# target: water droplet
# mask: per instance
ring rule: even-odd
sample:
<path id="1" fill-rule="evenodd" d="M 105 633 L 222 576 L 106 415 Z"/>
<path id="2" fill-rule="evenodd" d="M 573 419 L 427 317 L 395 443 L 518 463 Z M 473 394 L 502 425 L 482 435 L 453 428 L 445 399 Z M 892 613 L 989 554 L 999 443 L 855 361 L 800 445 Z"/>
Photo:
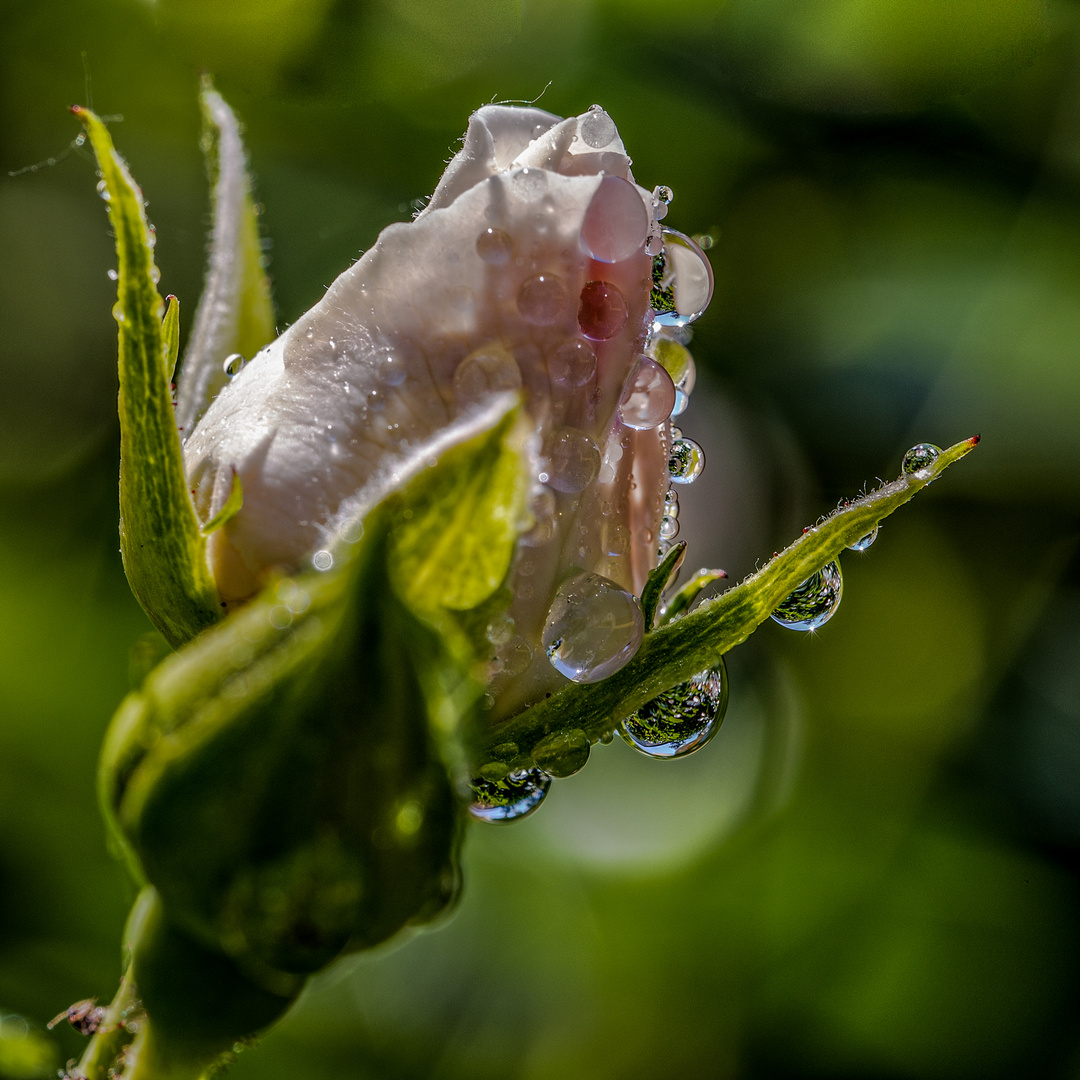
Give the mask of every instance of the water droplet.
<path id="1" fill-rule="evenodd" d="M 619 406 L 619 418 L 625 426 L 638 430 L 648 430 L 656 427 L 670 417 L 675 401 L 675 388 L 669 375 L 663 367 L 647 356 L 642 356 L 622 395 Z"/>
<path id="2" fill-rule="evenodd" d="M 541 274 L 528 279 L 520 287 L 517 298 L 518 311 L 524 320 L 535 325 L 547 325 L 556 321 L 565 309 L 567 301 L 567 289 L 562 279 L 552 274 Z"/>
<path id="3" fill-rule="evenodd" d="M 384 353 L 378 363 L 378 373 L 381 380 L 386 386 L 395 387 L 403 384 L 407 376 L 406 364 L 403 358 L 393 353 Z"/>
<path id="4" fill-rule="evenodd" d="M 604 551 L 608 556 L 615 557 L 625 554 L 630 549 L 630 534 L 625 525 L 616 522 L 606 524 L 604 531 Z"/>
<path id="5" fill-rule="evenodd" d="M 526 546 L 536 547 L 545 544 L 554 537 L 556 530 L 556 499 L 551 489 L 540 483 L 533 492 L 530 509 L 533 521 L 532 528 L 521 537 L 521 542 Z"/>
<path id="6" fill-rule="evenodd" d="M 664 515 L 674 518 L 678 518 L 680 510 L 677 492 L 673 489 L 669 488 L 665 495 L 664 502 Z"/>
<path id="7" fill-rule="evenodd" d="M 705 254 L 691 238 L 674 230 L 663 229 L 663 250 L 654 257 L 650 303 L 654 312 L 655 322 L 661 326 L 684 326 L 700 317 L 710 302 L 713 290 L 713 277 L 711 267 Z"/>
<path id="8" fill-rule="evenodd" d="M 659 758 L 671 758 L 685 756 L 701 748 L 713 737 L 723 721 L 727 706 L 728 688 L 726 669 L 722 660 L 719 665 L 703 672 L 652 699 L 621 724 L 620 732 L 629 744 L 646 755 Z"/>
<path id="9" fill-rule="evenodd" d="M 583 491 L 598 477 L 601 461 L 601 455 L 593 440 L 582 432 L 572 427 L 561 427 L 554 432 L 547 455 L 547 483 L 557 491 L 573 494 Z"/>
<path id="10" fill-rule="evenodd" d="M 905 453 L 902 464 L 903 473 L 921 479 L 925 478 L 926 471 L 933 463 L 941 453 L 940 449 L 935 445 L 922 443 L 911 448 Z"/>
<path id="11" fill-rule="evenodd" d="M 679 484 L 690 484 L 699 477 L 705 465 L 705 458 L 704 453 L 700 446 L 692 440 L 685 438 L 677 438 L 672 444 L 669 461 L 669 470 L 672 482 Z"/>
<path id="12" fill-rule="evenodd" d="M 850 550 L 862 552 L 867 550 L 877 539 L 879 531 L 879 526 L 875 526 L 870 532 L 849 546 Z"/>
<path id="13" fill-rule="evenodd" d="M 485 635 L 488 641 L 494 645 L 498 646 L 507 644 L 513 637 L 515 629 L 515 621 L 509 616 L 504 613 L 493 619 L 486 628 Z"/>
<path id="14" fill-rule="evenodd" d="M 587 762 L 590 752 L 590 740 L 583 730 L 575 728 L 565 732 L 558 732 L 547 736 L 534 747 L 532 757 L 537 766 L 550 775 L 557 778 L 564 778 L 573 775 L 582 769 Z"/>
<path id="15" fill-rule="evenodd" d="M 476 250 L 481 259 L 488 264 L 497 265 L 502 265 L 508 262 L 512 254 L 513 244 L 511 237 L 504 231 L 497 228 L 489 227 L 481 233 L 476 242 Z"/>
<path id="16" fill-rule="evenodd" d="M 785 599 L 771 614 L 772 619 L 786 628 L 801 631 L 816 630 L 830 619 L 839 606 L 842 595 L 842 575 L 839 562 L 835 560 L 808 578 Z"/>
<path id="17" fill-rule="evenodd" d="M 600 575 L 580 571 L 561 586 L 549 611 L 541 639 L 550 662 L 562 674 L 577 683 L 598 682 L 623 667 L 640 647 L 644 634 L 643 616 L 638 599 L 614 582 Z"/>
<path id="18" fill-rule="evenodd" d="M 654 197 L 665 206 L 670 205 L 674 198 L 674 194 L 671 188 L 665 185 L 658 185 L 653 192 Z"/>
<path id="19" fill-rule="evenodd" d="M 597 340 L 608 340 L 620 332 L 626 324 L 629 310 L 622 292 L 612 283 L 600 281 L 591 281 L 586 283 L 581 292 L 578 313 L 578 324 L 585 336 Z"/>
<path id="20" fill-rule="evenodd" d="M 671 541 L 678 535 L 680 528 L 679 522 L 676 518 L 669 516 L 664 516 L 661 521 L 659 528 L 660 537 L 664 540 Z"/>
<path id="21" fill-rule="evenodd" d="M 629 258 L 643 249 L 649 226 L 649 216 L 638 190 L 626 180 L 616 176 L 606 176 L 601 181 L 587 209 L 581 229 L 580 242 L 583 250 L 595 260 L 606 263 L 615 263 Z"/>
<path id="22" fill-rule="evenodd" d="M 470 783 L 474 797 L 468 811 L 474 818 L 486 822 L 507 822 L 519 820 L 536 810 L 546 795 L 551 783 L 551 778 L 536 768 L 513 772 L 500 780 L 489 780 L 479 776 Z"/>
<path id="23" fill-rule="evenodd" d="M 111 201 L 111 196 L 107 188 L 106 180 L 102 179 L 97 182 L 96 191 L 103 200 L 107 202 Z"/>
<path id="24" fill-rule="evenodd" d="M 579 123 L 579 133 L 581 138 L 590 148 L 599 149 L 609 146 L 617 134 L 616 125 L 600 105 L 593 105 Z"/>
<path id="25" fill-rule="evenodd" d="M 506 350 L 498 346 L 479 349 L 462 360 L 455 371 L 453 379 L 453 392 L 459 407 L 466 407 L 483 401 L 492 395 L 507 391 L 516 391 L 522 387 L 522 376 L 514 357 Z"/>
<path id="26" fill-rule="evenodd" d="M 113 281 L 117 281 L 119 276 L 118 270 L 110 268 L 107 272 L 108 278 Z"/>
<path id="27" fill-rule="evenodd" d="M 225 375 L 230 379 L 236 376 L 242 369 L 245 365 L 245 358 L 239 353 L 233 353 L 226 357 L 223 363 L 223 370 Z"/>
<path id="28" fill-rule="evenodd" d="M 119 301 L 114 304 L 112 310 L 112 314 L 116 322 L 121 324 L 125 322 L 126 316 Z"/>
<path id="29" fill-rule="evenodd" d="M 331 569 L 334 561 L 332 553 L 324 549 L 318 551 L 313 555 L 312 560 L 313 566 L 320 571 L 327 571 Z"/>
<path id="30" fill-rule="evenodd" d="M 551 380 L 560 386 L 573 387 L 583 386 L 592 380 L 596 372 L 596 354 L 586 342 L 577 339 L 564 342 L 555 351 L 548 361 L 548 369 Z"/>

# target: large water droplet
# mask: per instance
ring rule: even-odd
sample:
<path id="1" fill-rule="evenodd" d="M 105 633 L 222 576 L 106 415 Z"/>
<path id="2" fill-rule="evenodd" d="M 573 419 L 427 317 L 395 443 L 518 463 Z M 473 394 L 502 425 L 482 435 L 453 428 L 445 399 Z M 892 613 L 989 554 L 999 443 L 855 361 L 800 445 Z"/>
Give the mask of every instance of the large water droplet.
<path id="1" fill-rule="evenodd" d="M 601 149 L 609 145 L 617 135 L 616 125 L 600 105 L 594 105 L 579 123 L 579 133 L 581 138 L 590 148 Z"/>
<path id="2" fill-rule="evenodd" d="M 516 391 L 522 387 L 521 372 L 513 356 L 499 345 L 477 350 L 463 359 L 456 368 L 453 379 L 453 392 L 458 405 L 462 408 L 482 402 L 492 395 L 508 391 Z"/>
<path id="3" fill-rule="evenodd" d="M 597 340 L 608 340 L 620 332 L 626 324 L 628 317 L 628 308 L 622 292 L 612 283 L 601 281 L 591 281 L 586 283 L 581 292 L 578 313 L 578 324 L 585 336 Z"/>
<path id="4" fill-rule="evenodd" d="M 583 432 L 571 427 L 563 427 L 556 430 L 552 438 L 547 456 L 547 475 L 540 478 L 557 491 L 574 494 L 584 491 L 596 478 L 600 470 L 601 456 L 596 444 Z"/>
<path id="5" fill-rule="evenodd" d="M 547 736 L 536 744 L 532 752 L 532 757 L 537 766 L 550 775 L 559 778 L 569 777 L 582 769 L 587 762 L 590 752 L 590 740 L 583 730 L 576 728 L 565 732 L 557 732 Z"/>
<path id="6" fill-rule="evenodd" d="M 842 575 L 839 561 L 833 561 L 812 575 L 793 591 L 771 614 L 771 618 L 779 624 L 787 628 L 800 631 L 816 630 L 827 622 L 838 608 L 842 595 Z"/>
<path id="7" fill-rule="evenodd" d="M 564 310 L 567 302 L 567 289 L 561 278 L 552 274 L 541 274 L 528 279 L 522 284 L 518 292 L 517 303 L 518 311 L 524 320 L 535 325 L 547 325 L 556 321 Z"/>
<path id="8" fill-rule="evenodd" d="M 509 261 L 513 248 L 512 238 L 505 231 L 495 228 L 488 228 L 479 235 L 476 241 L 476 250 L 481 259 L 488 264 L 497 265 L 502 265 Z"/>
<path id="9" fill-rule="evenodd" d="M 644 620 L 638 599 L 611 580 L 597 574 L 580 572 L 565 582 L 559 590 L 549 612 L 542 636 L 542 642 L 551 664 L 562 674 L 577 683 L 597 682 L 611 675 L 625 665 L 640 647 L 644 634 Z"/>
<path id="10" fill-rule="evenodd" d="M 669 461 L 669 470 L 672 482 L 678 484 L 690 484 L 700 476 L 705 466 L 705 458 L 704 453 L 700 446 L 692 440 L 685 438 L 677 438 L 672 444 Z"/>
<path id="11" fill-rule="evenodd" d="M 665 515 L 661 520 L 659 528 L 659 533 L 662 540 L 667 541 L 673 540 L 678 534 L 680 530 L 680 526 L 677 518 Z"/>
<path id="12" fill-rule="evenodd" d="M 874 526 L 871 532 L 860 538 L 854 543 L 850 545 L 848 549 L 861 552 L 865 551 L 874 543 L 878 536 L 879 530 L 879 526 Z"/>
<path id="13" fill-rule="evenodd" d="M 649 216 L 638 190 L 626 180 L 616 176 L 606 176 L 602 180 L 586 211 L 581 230 L 580 240 L 583 250 L 595 260 L 606 263 L 615 263 L 629 258 L 643 249 L 649 225 Z"/>
<path id="14" fill-rule="evenodd" d="M 925 478 L 926 471 L 938 457 L 942 451 L 936 445 L 923 443 L 913 447 L 905 453 L 902 464 L 903 473 L 921 479 Z"/>
<path id="15" fill-rule="evenodd" d="M 675 401 L 675 388 L 669 375 L 663 367 L 647 356 L 642 356 L 622 395 L 619 407 L 619 418 L 625 426 L 638 430 L 652 429 L 667 420 L 671 414 Z"/>
<path id="16" fill-rule="evenodd" d="M 691 238 L 674 230 L 663 229 L 663 249 L 653 260 L 653 282 L 650 300 L 656 323 L 662 326 L 683 326 L 698 319 L 710 303 L 713 290 L 713 277 L 711 267 L 703 251 Z"/>
<path id="17" fill-rule="evenodd" d="M 551 380 L 559 386 L 572 387 L 582 386 L 591 381 L 596 372 L 596 354 L 586 342 L 578 340 L 569 340 L 560 345 L 548 360 L 548 369 Z"/>
<path id="18" fill-rule="evenodd" d="M 239 353 L 233 353 L 226 357 L 223 363 L 223 370 L 225 375 L 230 379 L 236 376 L 244 367 L 246 362 L 243 356 Z"/>
<path id="19" fill-rule="evenodd" d="M 668 758 L 684 756 L 699 749 L 712 738 L 722 723 L 727 706 L 728 688 L 726 669 L 722 661 L 719 665 L 703 672 L 654 698 L 622 723 L 620 731 L 626 742 L 650 757 Z"/>
<path id="20" fill-rule="evenodd" d="M 474 797 L 469 809 L 470 815 L 481 821 L 498 823 L 519 820 L 536 810 L 546 795 L 551 783 L 550 777 L 536 768 L 508 773 L 503 779 L 495 780 L 482 777 L 475 778 L 470 784 Z"/>

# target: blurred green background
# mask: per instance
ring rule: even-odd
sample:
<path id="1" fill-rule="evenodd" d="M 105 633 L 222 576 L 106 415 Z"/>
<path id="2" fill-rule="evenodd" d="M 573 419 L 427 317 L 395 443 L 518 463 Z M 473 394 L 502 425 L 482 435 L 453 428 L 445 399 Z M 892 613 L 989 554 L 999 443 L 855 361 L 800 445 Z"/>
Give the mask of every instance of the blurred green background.
<path id="1" fill-rule="evenodd" d="M 466 896 L 447 925 L 333 967 L 233 1073 L 240 1078 L 709 1077 L 1080 1077 L 1080 5 L 1062 0 L 668 0 L 4 0 L 0 5 L 0 1029 L 0 1078 L 45 1076 L 81 1049 L 73 1031 L 43 1032 L 43 1022 L 79 997 L 111 997 L 119 972 L 117 940 L 133 891 L 107 853 L 93 793 L 96 751 L 110 714 L 129 684 L 129 648 L 150 626 L 128 593 L 117 553 L 114 256 L 92 164 L 80 154 L 12 178 L 9 173 L 59 155 L 78 132 L 65 106 L 92 98 L 149 199 L 164 290 L 180 295 L 189 327 L 200 286 L 210 205 L 198 147 L 197 72 L 207 69 L 244 120 L 282 327 L 296 318 L 375 236 L 431 191 L 473 108 L 491 100 L 534 99 L 561 115 L 601 102 L 618 122 L 641 184 L 674 188 L 670 225 L 708 238 L 718 290 L 692 344 L 701 378 L 682 428 L 705 446 L 710 465 L 682 502 L 691 563 L 724 565 L 736 580 L 866 480 L 894 476 L 909 444 L 984 435 L 980 451 L 885 526 L 871 551 L 845 558 L 846 597 L 835 619 L 815 637 L 767 626 L 731 657 L 732 709 L 718 738 L 687 762 L 650 762 L 615 741 L 576 778 L 557 782 L 540 813 L 513 828 L 474 827 L 466 848 Z"/>

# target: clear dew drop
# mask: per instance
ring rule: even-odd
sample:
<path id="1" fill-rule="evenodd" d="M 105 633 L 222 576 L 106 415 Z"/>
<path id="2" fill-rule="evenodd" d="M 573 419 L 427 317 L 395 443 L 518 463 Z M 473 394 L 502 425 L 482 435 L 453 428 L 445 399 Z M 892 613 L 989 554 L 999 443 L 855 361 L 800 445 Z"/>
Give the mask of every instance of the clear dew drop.
<path id="1" fill-rule="evenodd" d="M 111 196 L 108 190 L 105 179 L 100 179 L 95 187 L 98 194 L 104 201 L 109 202 L 111 201 Z"/>
<path id="2" fill-rule="evenodd" d="M 517 307 L 520 315 L 525 321 L 535 325 L 549 325 L 557 320 L 565 309 L 568 297 L 565 283 L 558 276 L 551 274 L 540 274 L 528 279 L 520 286 L 517 297 Z"/>
<path id="3" fill-rule="evenodd" d="M 516 391 L 522 387 L 522 376 L 516 360 L 509 352 L 500 346 L 493 346 L 489 348 L 481 348 L 463 359 L 456 368 L 453 378 L 453 392 L 458 405 L 462 408 L 482 402 L 492 395 L 507 391 Z"/>
<path id="4" fill-rule="evenodd" d="M 117 281 L 119 276 L 118 270 L 110 268 L 107 272 L 108 278 L 112 281 Z"/>
<path id="5" fill-rule="evenodd" d="M 608 114 L 598 105 L 593 105 L 579 123 L 579 133 L 583 142 L 592 149 L 601 149 L 609 145 L 615 139 L 617 132 L 616 126 Z"/>
<path id="6" fill-rule="evenodd" d="M 225 375 L 230 379 L 235 377 L 244 367 L 246 362 L 243 356 L 239 353 L 233 353 L 226 357 L 223 363 L 223 370 Z"/>
<path id="7" fill-rule="evenodd" d="M 492 265 L 503 265 L 507 263 L 512 255 L 513 247 L 512 239 L 505 231 L 490 226 L 480 234 L 476 241 L 476 252 L 485 263 Z"/>
<path id="8" fill-rule="evenodd" d="M 521 536 L 521 543 L 528 547 L 539 547 L 549 542 L 555 536 L 557 525 L 557 506 L 554 492 L 546 485 L 538 484 L 532 494 L 529 510 L 532 524 L 528 531 Z"/>
<path id="9" fill-rule="evenodd" d="M 669 758 L 685 756 L 701 748 L 713 737 L 723 721 L 727 706 L 728 684 L 726 669 L 722 660 L 719 665 L 703 672 L 652 699 L 622 723 L 620 733 L 631 746 L 650 757 Z"/>
<path id="10" fill-rule="evenodd" d="M 550 379 L 559 387 L 580 387 L 590 382 L 596 374 L 596 354 L 587 342 L 579 340 L 569 340 L 558 346 L 547 362 Z"/>
<path id="11" fill-rule="evenodd" d="M 312 557 L 312 563 L 315 569 L 321 571 L 327 571 L 331 569 L 334 561 L 332 553 L 327 550 L 324 549 L 316 551 Z"/>
<path id="12" fill-rule="evenodd" d="M 595 443 L 583 431 L 570 427 L 561 427 L 554 432 L 547 455 L 547 483 L 556 490 L 564 493 L 575 494 L 582 492 L 596 479 L 600 471 L 601 455 Z"/>
<path id="13" fill-rule="evenodd" d="M 902 470 L 905 475 L 911 475 L 922 480 L 926 471 L 940 455 L 940 448 L 932 444 L 923 443 L 912 447 L 905 453 L 902 464 Z"/>
<path id="14" fill-rule="evenodd" d="M 693 322 L 703 314 L 711 299 L 713 291 L 713 274 L 707 258 L 699 246 L 689 237 L 674 230 L 662 229 L 663 249 L 654 257 L 650 303 L 654 313 L 654 322 L 659 326 L 681 327 Z"/>
<path id="15" fill-rule="evenodd" d="M 508 773 L 503 779 L 488 779 L 483 776 L 473 779 L 470 784 L 474 796 L 469 808 L 470 815 L 478 820 L 491 823 L 505 823 L 522 819 L 537 809 L 550 789 L 551 778 L 539 769 L 527 769 Z"/>
<path id="16" fill-rule="evenodd" d="M 669 460 L 669 470 L 672 482 L 683 485 L 693 483 L 701 474 L 705 465 L 705 458 L 704 453 L 700 446 L 691 439 L 679 437 L 672 444 Z"/>
<path id="17" fill-rule="evenodd" d="M 879 531 L 879 526 L 875 526 L 872 531 L 865 535 L 849 546 L 849 550 L 861 552 L 866 551 L 876 541 Z"/>
<path id="18" fill-rule="evenodd" d="M 549 775 L 558 778 L 564 778 L 573 775 L 582 769 L 588 761 L 590 750 L 590 740 L 583 730 L 575 728 L 565 732 L 557 732 L 547 736 L 536 744 L 532 752 L 532 757 L 537 766 Z"/>
<path id="19" fill-rule="evenodd" d="M 770 615 L 773 620 L 786 628 L 799 631 L 813 631 L 825 624 L 836 611 L 841 601 L 843 580 L 839 562 L 834 560 L 808 578 L 785 599 Z"/>
<path id="20" fill-rule="evenodd" d="M 625 425 L 636 430 L 648 430 L 656 427 L 669 418 L 675 403 L 675 388 L 667 371 L 654 360 L 646 356 L 642 356 L 622 395 L 619 406 L 619 419 Z"/>
<path id="21" fill-rule="evenodd" d="M 624 296 L 617 286 L 607 281 L 589 281 L 582 289 L 579 300 L 578 323 L 582 332 L 586 337 L 596 340 L 608 340 L 620 332 L 626 324 L 628 317 L 628 307 Z"/>
<path id="22" fill-rule="evenodd" d="M 549 611 L 541 638 L 544 649 L 553 667 L 572 681 L 580 683 L 598 682 L 616 672 L 630 660 L 640 647 L 644 634 L 644 622 L 639 600 L 612 580 L 596 574 L 580 571 L 561 586 Z"/>
<path id="23" fill-rule="evenodd" d="M 660 537 L 664 540 L 669 541 L 674 539 L 678 534 L 680 530 L 680 526 L 677 518 L 665 515 L 661 520 L 659 528 Z"/>
<path id="24" fill-rule="evenodd" d="M 592 258 L 603 263 L 615 263 L 629 258 L 643 249 L 649 226 L 649 217 L 644 203 L 637 189 L 627 181 L 617 176 L 606 176 L 601 181 L 587 209 L 582 225 L 580 236 L 581 248 Z"/>

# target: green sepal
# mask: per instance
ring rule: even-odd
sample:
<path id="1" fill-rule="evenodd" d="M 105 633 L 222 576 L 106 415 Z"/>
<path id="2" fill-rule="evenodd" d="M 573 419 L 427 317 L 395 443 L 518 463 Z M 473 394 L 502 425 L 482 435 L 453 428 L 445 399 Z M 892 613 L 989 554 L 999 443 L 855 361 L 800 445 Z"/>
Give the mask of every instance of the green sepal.
<path id="1" fill-rule="evenodd" d="M 647 634 L 635 657 L 611 677 L 599 683 L 569 686 L 482 735 L 474 752 L 473 770 L 478 775 L 486 762 L 497 760 L 513 769 L 528 768 L 535 747 L 554 732 L 579 729 L 593 742 L 612 733 L 620 721 L 663 692 L 716 665 L 730 649 L 742 643 L 805 580 L 873 530 L 886 517 L 906 503 L 978 444 L 977 436 L 942 451 L 934 461 L 916 473 L 903 475 L 838 509 L 804 534 L 741 584 L 703 603 L 694 611 Z M 512 745 L 513 756 L 504 750 Z"/>
<path id="2" fill-rule="evenodd" d="M 166 310 L 162 325 L 162 331 L 165 354 L 165 368 L 167 379 L 171 383 L 175 376 L 179 352 L 179 335 L 180 331 L 179 312 L 179 301 L 176 296 L 170 294 L 166 299 Z"/>
<path id="3" fill-rule="evenodd" d="M 718 580 L 726 578 L 726 572 L 722 570 L 702 568 L 672 596 L 659 612 L 659 625 L 665 625 L 684 614 L 693 604 L 704 589 Z"/>
<path id="4" fill-rule="evenodd" d="M 222 604 L 206 564 L 204 539 L 188 491 L 170 391 L 171 353 L 178 334 L 178 311 L 172 304 L 167 328 L 162 326 L 163 308 L 142 195 L 116 151 L 104 123 L 88 109 L 72 107 L 86 129 L 102 178 L 118 256 L 118 297 L 114 312 L 119 328 L 119 412 L 121 436 L 120 489 L 120 538 L 124 567 L 133 592 L 156 627 L 175 648 L 220 620 Z"/>
<path id="5" fill-rule="evenodd" d="M 678 572 L 685 557 L 687 546 L 686 541 L 680 541 L 671 548 L 657 567 L 650 572 L 640 598 L 646 632 L 653 630 L 657 610 L 661 602 L 663 594 Z"/>
<path id="6" fill-rule="evenodd" d="M 271 993 L 288 994 L 296 977 L 318 969 L 345 948 L 371 947 L 409 923 L 429 921 L 455 898 L 458 886 L 457 851 L 463 811 L 456 783 L 467 775 L 459 736 L 483 689 L 473 675 L 476 658 L 454 612 L 432 608 L 428 592 L 416 609 L 399 594 L 393 553 L 414 550 L 416 529 L 444 503 L 431 492 L 462 491 L 461 477 L 483 475 L 500 496 L 476 501 L 488 516 L 475 523 L 483 536 L 518 518 L 519 408 L 501 408 L 463 428 L 462 442 L 445 446 L 433 469 L 423 462 L 414 478 L 366 514 L 360 540 L 332 545 L 332 567 L 276 581 L 250 603 L 164 661 L 121 706 L 107 735 L 99 775 L 102 806 L 137 875 L 159 891 L 170 925 L 208 951 L 229 957 L 250 981 Z"/>
<path id="7" fill-rule="evenodd" d="M 458 612 L 475 608 L 491 596 L 507 576 L 525 511 L 529 482 L 524 453 L 528 430 L 520 406 L 509 410 L 486 437 L 449 449 L 440 460 L 439 468 L 422 475 L 411 485 L 409 497 L 396 520 L 389 555 L 390 573 L 398 593 L 416 612 L 429 612 L 444 608 Z"/>

